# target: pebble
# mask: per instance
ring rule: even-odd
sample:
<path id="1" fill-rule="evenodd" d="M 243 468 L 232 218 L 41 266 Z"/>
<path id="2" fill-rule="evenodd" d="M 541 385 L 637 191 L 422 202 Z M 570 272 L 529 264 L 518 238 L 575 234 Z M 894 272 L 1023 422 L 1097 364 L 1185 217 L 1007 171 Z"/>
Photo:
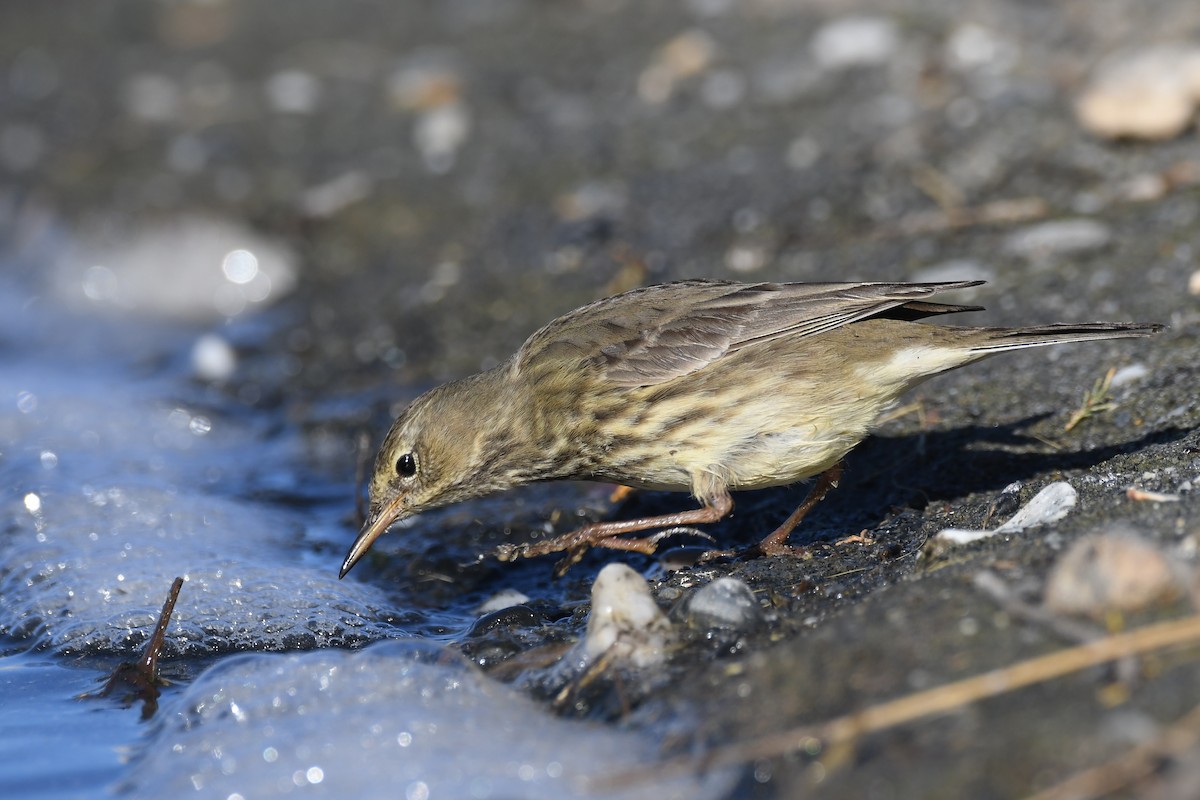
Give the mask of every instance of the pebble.
<path id="1" fill-rule="evenodd" d="M 476 613 L 482 615 L 529 602 L 530 598 L 518 590 L 511 588 L 505 588 L 496 593 L 479 605 Z"/>
<path id="2" fill-rule="evenodd" d="M 1078 122 L 1090 132 L 1105 138 L 1169 139 L 1178 136 L 1192 123 L 1200 97 L 1200 45 L 1161 45 L 1130 54 L 1120 55 L 1101 65 L 1079 98 L 1075 109 Z"/>
<path id="3" fill-rule="evenodd" d="M 882 64 L 894 57 L 899 47 L 899 36 L 894 22 L 886 18 L 874 16 L 850 16 L 830 22 L 818 29 L 811 42 L 811 51 L 818 65 L 827 70 L 834 70 Z"/>
<path id="4" fill-rule="evenodd" d="M 1117 196 L 1124 200 L 1132 202 L 1150 202 L 1162 198 L 1171 188 L 1170 182 L 1164 174 L 1145 173 L 1131 177 L 1118 186 Z"/>
<path id="5" fill-rule="evenodd" d="M 591 594 L 592 607 L 588 622 L 583 651 L 589 661 L 607 653 L 619 660 L 637 667 L 651 666 L 665 661 L 666 647 L 672 635 L 671 624 L 655 601 L 645 580 L 627 565 L 615 563 L 605 566 L 596 577 Z"/>
<path id="6" fill-rule="evenodd" d="M 444 173 L 453 166 L 460 148 L 466 143 L 471 131 L 471 116 L 466 106 L 458 102 L 434 107 L 419 114 L 415 122 L 412 135 L 414 145 L 426 163 L 431 172 Z"/>
<path id="7" fill-rule="evenodd" d="M 458 69 L 451 64 L 448 57 L 439 53 L 425 53 L 414 58 L 399 68 L 388 77 L 388 98 L 395 107 L 409 112 L 422 112 L 448 105 L 455 105 L 463 102 L 463 78 Z"/>
<path id="8" fill-rule="evenodd" d="M 564 221 L 573 222 L 595 218 L 619 218 L 625 211 L 628 205 L 628 191 L 623 183 L 594 180 L 586 182 L 555 198 L 554 209 L 559 218 Z"/>
<path id="9" fill-rule="evenodd" d="M 180 113 L 181 101 L 181 89 L 177 82 L 163 75 L 152 73 L 138 73 L 127 79 L 121 89 L 123 103 L 127 112 L 139 121 L 149 123 L 166 123 L 177 119 Z"/>
<path id="10" fill-rule="evenodd" d="M 727 110 L 736 106 L 741 102 L 747 92 L 747 80 L 741 73 L 730 69 L 722 69 L 710 73 L 703 82 L 701 88 L 701 97 L 709 108 L 720 111 Z"/>
<path id="11" fill-rule="evenodd" d="M 708 33 L 697 28 L 680 33 L 662 45 L 638 78 L 637 91 L 640 98 L 645 102 L 657 105 L 666 102 L 673 94 L 679 82 L 707 71 L 715 59 L 717 48 L 716 43 Z"/>
<path id="12" fill-rule="evenodd" d="M 1194 296 L 1200 296 L 1200 270 L 1197 270 L 1190 275 L 1187 286 L 1188 293 Z"/>
<path id="13" fill-rule="evenodd" d="M 413 144 L 432 173 L 444 173 L 453 167 L 459 151 L 469 138 L 472 128 L 472 116 L 465 99 L 462 76 L 450 57 L 441 52 L 428 52 L 416 56 L 392 74 L 388 82 L 389 99 L 396 108 L 416 114 L 412 135 Z"/>
<path id="14" fill-rule="evenodd" d="M 1020 50 L 1014 43 L 1002 37 L 994 31 L 969 21 L 954 29 L 947 38 L 945 49 L 947 61 L 955 68 L 966 71 L 980 71 L 997 74 L 1010 72 L 1020 62 Z"/>
<path id="15" fill-rule="evenodd" d="M 688 601 L 686 619 L 690 627 L 701 630 L 722 629 L 741 632 L 753 630 L 765 622 L 765 616 L 761 606 L 748 585 L 739 579 L 728 577 L 720 577 L 697 590 Z"/>
<path id="16" fill-rule="evenodd" d="M 1113 238 L 1110 228 L 1099 221 L 1087 218 L 1072 218 L 1041 223 L 1023 228 L 1010 235 L 1004 244 L 1005 252 L 1031 260 L 1054 255 L 1064 255 L 1095 251 L 1106 247 Z"/>
<path id="17" fill-rule="evenodd" d="M 1044 598 L 1045 607 L 1055 612 L 1102 618 L 1108 613 L 1136 611 L 1155 604 L 1169 602 L 1181 596 L 1184 590 L 1182 576 L 1165 552 L 1155 544 L 1129 531 L 1119 530 L 1091 535 L 1076 542 L 1055 564 L 1047 580 Z"/>
<path id="18" fill-rule="evenodd" d="M 750 274 L 760 270 L 770 261 L 770 253 L 758 243 L 744 242 L 737 242 L 725 254 L 725 265 L 730 271 L 741 274 Z"/>
<path id="19" fill-rule="evenodd" d="M 1139 363 L 1132 363 L 1120 368 L 1114 373 L 1110 383 L 1110 388 L 1115 389 L 1141 380 L 1149 374 L 1149 369 L 1145 364 Z"/>
<path id="20" fill-rule="evenodd" d="M 1057 521 L 1066 516 L 1077 502 L 1077 491 L 1066 481 L 1059 481 L 1048 485 L 1040 491 L 1023 507 L 1006 522 L 992 530 L 978 530 L 951 528 L 941 530 L 933 537 L 938 541 L 953 544 L 966 544 L 996 535 L 1019 533 L 1027 529 Z"/>
<path id="21" fill-rule="evenodd" d="M 302 115 L 314 113 L 318 108 L 322 94 L 322 83 L 313 75 L 302 70 L 288 69 L 274 73 L 265 81 L 263 89 L 268 105 L 276 112 Z"/>
<path id="22" fill-rule="evenodd" d="M 301 211 L 309 218 L 328 218 L 345 208 L 369 197 L 373 188 L 373 182 L 369 175 L 359 170 L 351 170 L 323 183 L 306 188 L 301 194 L 297 204 Z"/>
<path id="23" fill-rule="evenodd" d="M 699 563 L 703 555 L 708 552 L 711 548 L 704 546 L 676 546 L 661 552 L 658 557 L 659 566 L 666 572 L 672 572 L 692 567 Z M 666 596 L 671 587 L 665 587 L 660 593 L 660 599 L 670 600 L 675 598 Z"/>

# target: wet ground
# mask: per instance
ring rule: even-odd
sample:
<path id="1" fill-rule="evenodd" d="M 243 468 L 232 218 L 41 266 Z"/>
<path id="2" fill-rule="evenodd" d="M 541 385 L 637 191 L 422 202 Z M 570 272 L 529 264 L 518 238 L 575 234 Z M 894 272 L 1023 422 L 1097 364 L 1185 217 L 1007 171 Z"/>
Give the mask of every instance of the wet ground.
<path id="1" fill-rule="evenodd" d="M 1083 638 L 1189 614 L 1200 531 L 1200 343 L 1200 153 L 1195 126 L 1162 141 L 1097 139 L 1073 109 L 1103 59 L 1169 43 L 1200 43 L 1200 12 L 1193 3 L 689 2 L 445 2 L 403 11 L 367 3 L 235 4 L 219 2 L 36 5 L 0 11 L 0 462 L 6 504 L 0 538 L 0 794 L 30 797 L 288 794 L 554 797 L 581 790 L 630 796 L 1020 797 L 1147 746 L 1159 755 L 1147 775 L 1128 768 L 1109 783 L 1126 796 L 1193 797 L 1200 749 L 1162 744 L 1200 700 L 1197 648 L 1156 652 L 1124 667 L 1094 667 L 834 746 L 811 737 L 785 753 L 760 748 L 744 766 L 635 778 L 647 763 L 802 727 L 1073 645 Z M 427 514 L 388 535 L 344 582 L 335 575 L 352 536 L 358 434 L 380 435 L 391 417 L 425 387 L 498 363 L 541 323 L 588 300 L 640 284 L 686 277 L 774 280 L 988 279 L 960 300 L 987 306 L 970 321 L 994 326 L 1105 319 L 1166 322 L 1162 336 L 1007 354 L 930 382 L 849 459 L 845 479 L 795 534 L 812 558 L 733 560 L 668 573 L 659 559 L 596 552 L 557 581 L 549 558 L 509 565 L 475 557 L 496 545 L 591 520 L 679 510 L 687 497 L 645 492 L 614 503 L 609 486 L 544 485 Z M 1153 543 L 1179 591 L 1143 610 L 1080 617 L 1042 610 L 1048 575 L 1082 537 L 1117 530 Z M 672 625 L 665 661 L 577 669 L 593 579 L 612 560 L 641 570 Z M 147 725 L 116 699 L 76 701 L 146 640 L 174 576 L 186 577 L 161 667 L 171 685 Z M 961 547 L 935 544 L 940 529 L 995 527 L 1058 480 L 1078 494 L 1062 519 Z M 803 487 L 739 495 L 734 517 L 710 528 L 722 543 L 750 544 L 790 512 Z M 688 610 L 697 590 L 724 575 L 748 584 L 762 613 L 728 625 Z M 1115 367 L 1106 401 L 1067 430 L 1086 393 Z M 480 604 L 510 589 L 525 601 L 487 614 Z"/>

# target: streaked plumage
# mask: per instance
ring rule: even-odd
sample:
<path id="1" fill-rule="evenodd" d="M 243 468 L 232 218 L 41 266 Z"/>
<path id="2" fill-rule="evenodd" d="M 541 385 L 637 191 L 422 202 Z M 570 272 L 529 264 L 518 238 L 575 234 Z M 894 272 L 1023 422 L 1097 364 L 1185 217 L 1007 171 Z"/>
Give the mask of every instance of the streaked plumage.
<path id="1" fill-rule="evenodd" d="M 620 539 L 619 533 L 718 520 L 732 507 L 728 491 L 784 485 L 827 472 L 823 487 L 836 481 L 829 472 L 866 435 L 879 416 L 903 392 L 931 376 L 1005 350 L 1075 341 L 1151 335 L 1162 326 L 1131 323 L 1063 324 L 1024 328 L 959 328 L 918 323 L 926 317 L 979 309 L 927 301 L 934 293 L 978 285 L 982 282 L 753 284 L 695 280 L 642 288 L 592 303 L 554 320 L 533 334 L 511 358 L 492 370 L 438 387 L 415 400 L 394 423 L 379 451 L 370 485 L 370 515 L 342 567 L 343 576 L 392 522 L 412 514 L 534 481 L 560 479 L 600 480 L 646 488 L 691 492 L 702 504 L 696 511 L 622 523 L 598 523 L 552 541 L 501 549 L 500 557 L 515 558 L 568 549 L 568 563 L 591 545 L 653 552 L 655 539 Z M 779 552 L 801 512 L 761 543 L 764 552 Z"/>

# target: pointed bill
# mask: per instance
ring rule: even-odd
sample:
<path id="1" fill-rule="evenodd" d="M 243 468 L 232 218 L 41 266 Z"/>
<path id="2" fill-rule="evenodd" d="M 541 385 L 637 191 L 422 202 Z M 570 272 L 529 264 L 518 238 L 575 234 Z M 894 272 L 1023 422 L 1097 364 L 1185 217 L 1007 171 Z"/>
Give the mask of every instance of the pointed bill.
<path id="1" fill-rule="evenodd" d="M 398 497 L 367 520 L 351 547 L 341 567 L 339 574 L 339 579 L 343 578 L 371 547 L 375 540 L 379 538 L 400 515 L 403 504 L 404 497 Z"/>

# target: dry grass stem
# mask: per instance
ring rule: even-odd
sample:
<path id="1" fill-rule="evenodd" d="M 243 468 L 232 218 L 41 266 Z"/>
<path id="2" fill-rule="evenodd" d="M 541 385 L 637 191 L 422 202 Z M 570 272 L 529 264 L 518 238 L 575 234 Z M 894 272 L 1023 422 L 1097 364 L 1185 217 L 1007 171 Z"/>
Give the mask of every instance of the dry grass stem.
<path id="1" fill-rule="evenodd" d="M 1026 800 L 1079 800 L 1107 796 L 1147 778 L 1162 769 L 1164 759 L 1182 757 L 1200 743 L 1200 706 L 1196 706 L 1157 737 L 1134 748 L 1113 760 L 1082 771 L 1055 785 L 1029 796 Z"/>
<path id="2" fill-rule="evenodd" d="M 866 735 L 957 710 L 966 705 L 1117 660 L 1171 647 L 1200 644 L 1200 614 L 1151 625 L 1032 658 L 975 676 L 873 705 L 865 709 L 826 721 L 716 747 L 699 756 L 679 756 L 611 777 L 605 785 L 618 786 L 651 778 L 660 779 L 665 775 L 717 768 L 780 756 L 810 747 L 815 740 L 823 749 L 836 748 Z"/>
<path id="3" fill-rule="evenodd" d="M 1084 420 L 1096 414 L 1111 410 L 1115 407 L 1111 400 L 1110 390 L 1112 381 L 1116 373 L 1116 367 L 1110 367 L 1104 376 L 1096 381 L 1092 388 L 1084 394 L 1081 406 L 1072 415 L 1064 427 L 1064 432 L 1069 432 Z"/>

